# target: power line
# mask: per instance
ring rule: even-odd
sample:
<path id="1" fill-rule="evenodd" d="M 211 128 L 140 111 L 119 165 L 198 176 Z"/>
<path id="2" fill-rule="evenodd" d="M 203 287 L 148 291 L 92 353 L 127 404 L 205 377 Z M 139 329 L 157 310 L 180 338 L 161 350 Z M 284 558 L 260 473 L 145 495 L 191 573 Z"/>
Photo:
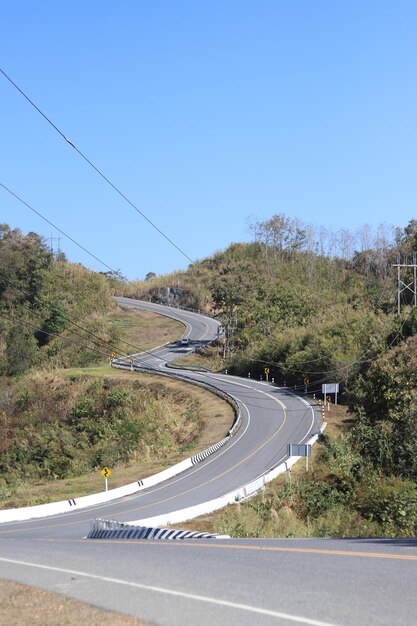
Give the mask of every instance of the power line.
<path id="1" fill-rule="evenodd" d="M 108 346 L 112 350 L 112 354 L 100 350 L 96 343 L 92 342 L 93 347 L 92 347 L 68 337 L 66 337 L 58 333 L 54 333 L 47 331 L 32 323 L 4 312 L 2 312 L 2 316 L 12 321 L 16 322 L 41 333 L 52 337 L 61 339 L 61 340 L 78 346 L 86 349 L 92 352 L 106 357 L 117 356 L 116 352 L 119 352 L 119 358 L 125 358 L 126 355 L 109 343 Z M 165 360 L 149 351 L 143 350 L 138 351 L 145 354 L 149 354 L 155 358 L 165 362 Z M 86 332 L 96 338 L 101 342 L 103 341 L 91 332 L 87 331 Z M 79 336 L 83 340 L 88 339 L 87 337 Z"/>
<path id="2" fill-rule="evenodd" d="M 10 320 L 18 323 L 30 328 L 34 329 L 47 335 L 53 337 L 58 338 L 66 342 L 85 348 L 90 351 L 108 357 L 110 356 L 110 354 L 97 349 L 97 347 L 91 348 L 91 347 L 69 338 L 63 336 L 59 334 L 48 332 L 40 328 L 34 324 L 25 320 L 16 318 L 15 316 L 2 312 L 2 316 Z"/>
<path id="3" fill-rule="evenodd" d="M 184 256 L 192 263 L 195 262 L 158 227 L 115 185 L 104 174 L 91 160 L 78 149 L 75 145 L 51 120 L 7 74 L 1 67 L 0 71 L 4 76 L 15 88 L 30 104 L 50 125 L 96 172 L 106 182 L 139 214 L 161 235 Z M 74 240 L 20 198 L 4 185 L 0 183 L 1 186 L 41 217 L 78 246 L 113 272 L 113 269 Z M 364 361 L 358 360 L 350 364 L 345 365 L 332 371 L 338 371 L 351 368 L 354 364 L 360 364 L 374 360 L 376 357 Z M 388 348 L 381 352 L 384 353 Z M 326 372 L 317 372 L 323 374 Z"/>
<path id="4" fill-rule="evenodd" d="M 41 212 L 33 207 L 14 192 L 0 181 L 0 186 L 2 187 L 16 199 L 32 211 L 47 223 L 53 227 L 68 239 L 93 258 L 100 263 L 105 267 L 115 274 L 118 272 L 113 268 L 100 259 L 94 254 L 66 233 L 50 220 L 44 216 Z M 138 287 L 132 282 L 124 277 L 120 277 L 122 281 L 136 289 Z M 145 350 L 141 349 L 141 351 L 146 352 Z"/>
<path id="5" fill-rule="evenodd" d="M 317 380 L 307 386 L 315 385 L 321 382 L 325 382 L 329 374 L 335 373 L 339 374 L 345 370 L 351 370 L 355 366 L 374 362 L 389 351 L 401 335 L 402 331 L 407 320 L 404 319 L 399 329 L 394 337 L 388 345 L 376 352 L 375 356 L 368 358 L 364 358 L 374 350 L 370 348 L 363 353 L 357 360 L 343 364 L 335 368 L 323 371 L 309 371 L 294 369 L 285 362 L 275 362 L 259 359 L 247 359 L 251 362 L 260 363 L 274 367 L 280 367 L 284 366 L 289 367 L 289 374 L 293 373 L 315 375 L 324 375 L 325 377 Z M 340 383 L 347 379 L 352 375 L 348 373 L 345 377 L 339 380 Z M 307 385 L 303 384 L 297 387 L 303 388 Z"/>
<path id="6" fill-rule="evenodd" d="M 41 213 L 24 200 L 14 192 L 0 181 L 0 186 L 2 187 L 10 194 L 20 202 L 36 214 L 43 220 L 53 227 L 73 243 L 109 270 L 113 273 L 117 274 L 116 270 L 107 264 L 86 248 L 66 233 L 55 224 L 47 218 Z M 137 287 L 132 282 L 127 279 L 123 277 L 123 281 L 129 284 L 133 287 Z"/>
<path id="7" fill-rule="evenodd" d="M 123 344 L 134 349 L 135 353 L 139 353 L 146 354 L 165 363 L 165 360 L 150 350 L 145 349 L 134 345 L 122 339 L 118 339 L 116 342 L 117 345 Z M 62 317 L 81 331 L 97 340 L 98 342 L 103 343 L 103 339 L 94 333 L 73 320 L 66 312 L 61 312 Z M 35 297 L 35 300 L 42 306 L 48 309 L 52 312 L 56 311 L 56 307 L 43 302 L 39 298 Z M 122 356 L 126 355 L 112 343 L 107 342 L 109 347 L 111 348 L 113 352 L 119 352 Z M 55 335 L 35 326 L 34 328 L 46 335 L 57 336 L 63 339 L 67 339 L 60 335 Z M 106 335 L 111 339 L 113 339 L 111 334 L 103 329 L 102 333 Z M 21 289 L 18 290 L 21 294 L 28 295 Z M 83 339 L 87 339 L 89 338 L 79 335 Z M 30 325 L 29 322 L 26 323 Z"/>
<path id="8" fill-rule="evenodd" d="M 80 244 L 52 222 L 26 202 L 4 184 L 0 182 L 0 186 L 2 187 L 14 197 L 35 213 L 42 219 L 52 226 L 81 249 L 107 268 L 113 272 L 115 272 L 115 270 L 109 266 L 86 248 Z M 159 357 L 152 352 L 129 343 L 123 340 L 119 340 L 119 343 L 122 343 L 132 348 L 137 352 L 140 352 L 151 355 L 163 361 L 163 359 Z M 94 337 L 100 341 L 103 341 L 99 337 L 87 329 L 82 327 L 78 323 L 73 321 L 67 314 L 62 315 L 72 324 L 84 332 Z M 37 299 L 42 305 L 48 307 L 52 312 L 55 308 L 43 303 L 38 299 Z M 134 287 L 136 286 L 126 279 L 122 279 L 127 283 Z M 104 332 L 110 337 L 112 336 L 105 331 Z M 46 332 L 41 329 L 37 329 L 47 334 Z"/>
<path id="9" fill-rule="evenodd" d="M 386 352 L 394 343 L 400 334 L 405 322 L 405 320 L 394 339 L 389 345 L 373 358 L 362 360 L 371 349 L 367 350 L 360 358 L 352 362 L 330 370 L 322 371 L 307 371 L 290 368 L 293 373 L 300 373 L 313 375 L 316 374 L 328 375 L 332 373 L 340 373 L 341 371 L 351 369 L 354 365 L 358 365 L 371 362 Z M 107 268 L 115 273 L 115 270 L 109 266 L 86 248 L 80 244 L 38 211 L 21 198 L 0 181 L 0 186 L 28 208 L 38 215 L 42 219 L 52 226 L 81 249 Z M 278 363 L 259 359 L 250 359 L 251 362 L 256 362 L 278 367 L 287 366 L 289 365 L 283 362 Z M 162 361 L 165 360 L 147 350 L 140 348 L 122 340 L 119 341 L 140 352 L 147 354 L 151 354 Z M 71 323 L 79 329 L 101 341 L 98 336 L 74 322 L 67 316 L 63 316 Z M 306 361 L 303 363 L 312 363 L 320 358 Z M 124 281 L 133 286 L 135 285 L 126 279 Z M 321 379 L 314 383 L 321 382 Z"/>
<path id="10" fill-rule="evenodd" d="M 103 172 L 88 159 L 75 145 L 51 120 L 7 74 L 4 70 L 0 68 L 1 73 L 30 104 L 50 125 L 82 158 L 108 185 L 112 187 L 115 192 L 119 195 L 144 219 L 162 236 L 174 247 L 189 261 L 194 265 L 194 260 L 185 252 L 167 235 L 136 206 L 116 185 L 111 182 L 109 178 L 105 176 Z"/>
<path id="11" fill-rule="evenodd" d="M 0 186 L 2 187 L 10 194 L 32 211 L 38 215 L 42 219 L 53 227 L 81 249 L 101 264 L 110 270 L 110 271 L 115 272 L 115 270 L 109 266 L 103 261 L 96 256 L 83 246 L 76 241 L 39 212 L 20 197 L 0 181 Z"/>
<path id="12" fill-rule="evenodd" d="M 144 349 L 129 343 L 124 340 L 120 339 L 115 343 L 119 344 L 123 344 L 135 350 L 135 352 L 149 355 L 158 360 L 165 362 L 165 359 L 164 359 L 153 352 L 149 350 Z M 103 341 L 99 336 L 92 332 L 75 322 L 68 316 L 65 314 L 62 316 L 69 321 L 72 325 L 81 330 L 87 334 L 101 342 Z M 122 357 L 126 356 L 123 352 L 110 343 L 109 342 L 109 347 L 114 351 L 119 352 L 122 356 Z M 107 335 L 111 338 L 111 334 L 106 331 L 102 332 Z M 52 310 L 54 307 L 48 307 Z M 46 332 L 42 330 L 41 332 Z"/>

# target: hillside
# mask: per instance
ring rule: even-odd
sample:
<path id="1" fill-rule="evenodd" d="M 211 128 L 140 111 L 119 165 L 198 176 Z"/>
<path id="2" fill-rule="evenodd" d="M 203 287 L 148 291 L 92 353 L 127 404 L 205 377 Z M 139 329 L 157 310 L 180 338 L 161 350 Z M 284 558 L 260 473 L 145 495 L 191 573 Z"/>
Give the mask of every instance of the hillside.
<path id="1" fill-rule="evenodd" d="M 113 303 L 111 279 L 51 255 L 44 241 L 33 232 L 25 236 L 19 231 L 2 226 L 0 235 L 0 507 L 9 507 L 62 499 L 68 493 L 81 495 L 102 489 L 99 469 L 106 465 L 113 467 L 112 486 L 117 486 L 157 471 L 223 438 L 233 421 L 233 412 L 228 404 L 210 393 L 181 383 L 134 373 L 129 375 L 109 367 L 109 355 L 130 353 L 176 339 L 183 333 L 183 324 L 145 312 L 123 311 Z"/>
<path id="2" fill-rule="evenodd" d="M 340 255 L 326 253 L 322 242 L 323 253 L 318 254 L 314 236 L 312 241 L 307 226 L 278 214 L 267 222 L 256 225 L 256 238 L 249 244 L 232 244 L 228 249 L 189 267 L 188 271 L 160 277 L 154 276 L 135 285 L 119 283 L 117 289 L 127 295 L 204 311 L 220 317 L 225 327 L 224 355 L 228 369 L 242 375 L 261 376 L 266 366 L 270 368 L 270 377 L 283 384 L 304 386 L 304 379 L 309 378 L 309 391 L 320 391 L 322 382 L 343 382 L 343 391 L 348 395 L 353 380 L 360 373 L 362 365 L 407 336 L 413 323 L 408 305 L 412 300 L 410 292 L 404 292 L 401 316 L 397 316 L 397 278 L 392 266 L 399 254 L 405 256 L 417 248 L 417 222 L 412 222 L 402 233 L 397 229 L 391 239 L 377 231 L 373 242 L 369 234 L 366 243 L 375 246 L 354 252 L 343 258 L 344 247 L 340 244 Z M 344 232 L 342 242 L 349 237 Z"/>
<path id="3" fill-rule="evenodd" d="M 68 263 L 62 254 L 57 259 L 52 255 L 43 239 L 34 232 L 24 236 L 18 229 L 12 230 L 5 224 L 0 229 L 0 375 L 12 376 L 21 374 L 34 366 L 82 366 L 99 361 L 111 352 L 120 335 L 117 328 L 109 323 L 108 313 L 115 309 L 108 282 L 104 276 L 90 271 L 80 265 Z"/>
<path id="4" fill-rule="evenodd" d="M 233 244 L 228 249 L 190 267 L 188 271 L 139 283 L 133 294 L 142 298 L 200 308 L 219 316 L 226 328 L 222 366 L 243 376 L 262 377 L 268 367 L 270 380 L 321 396 L 322 382 L 340 382 L 340 401 L 349 407 L 350 414 L 336 413 L 349 428 L 330 429 L 316 449 L 313 470 L 306 475 L 299 471 L 290 483 L 280 481 L 261 497 L 204 521 L 201 526 L 240 536 L 353 536 L 414 536 L 417 532 L 417 396 L 416 364 L 417 314 L 410 289 L 402 293 L 401 314 L 397 313 L 397 275 L 392 266 L 399 259 L 413 259 L 417 249 L 417 223 L 414 219 L 403 231 L 396 229 L 393 240 L 375 240 L 375 245 L 348 257 L 319 254 L 306 244 L 301 226 L 277 216 L 266 223 L 259 225 L 257 239 L 250 244 Z M 411 269 L 409 275 L 403 275 L 404 282 L 414 284 Z"/>
<path id="5" fill-rule="evenodd" d="M 339 238 L 339 247 L 321 239 L 300 222 L 278 215 L 253 227 L 254 241 L 244 244 L 234 243 L 226 250 L 191 265 L 187 271 L 159 277 L 149 273 L 146 281 L 127 284 L 115 275 L 96 274 L 50 254 L 43 240 L 31 232 L 27 237 L 3 225 L 0 240 L 0 373 L 3 377 L 2 408 L 2 454 L 3 494 L 20 480 L 47 480 L 88 472 L 106 462 L 127 465 L 139 456 L 155 460 L 176 456 L 197 443 L 201 432 L 201 410 L 193 399 L 155 387 L 97 378 L 85 379 L 79 369 L 68 378 L 58 368 L 83 367 L 96 363 L 104 365 L 110 353 L 122 354 L 130 351 L 135 340 L 129 335 L 129 321 L 118 322 L 111 294 L 120 294 L 204 311 L 221 319 L 225 332 L 221 345 L 190 359 L 248 377 L 265 377 L 267 367 L 269 380 L 321 397 L 322 383 L 339 383 L 341 408 L 332 413 L 333 425 L 316 448 L 312 470 L 307 476 L 298 470 L 289 484 L 279 481 L 261 497 L 219 517 L 214 516 L 207 524 L 236 535 L 362 535 L 409 536 L 417 533 L 417 313 L 410 290 L 403 290 L 400 315 L 397 310 L 397 276 L 392 266 L 399 259 L 413 258 L 417 250 L 417 222 L 413 220 L 403 231 L 395 228 L 390 239 L 378 229 L 372 239 L 368 230 L 362 232 L 360 249 L 355 251 L 346 231 Z M 403 276 L 404 282 L 413 282 L 413 274 Z M 155 414 L 162 414 L 162 421 L 154 422 Z"/>

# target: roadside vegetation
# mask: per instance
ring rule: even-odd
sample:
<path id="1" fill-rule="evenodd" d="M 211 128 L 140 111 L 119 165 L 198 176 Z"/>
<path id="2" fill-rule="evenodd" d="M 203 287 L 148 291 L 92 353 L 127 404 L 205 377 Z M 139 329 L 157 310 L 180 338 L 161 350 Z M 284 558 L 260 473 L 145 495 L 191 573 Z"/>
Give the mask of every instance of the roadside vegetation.
<path id="1" fill-rule="evenodd" d="M 143 478 L 187 457 L 224 437 L 233 420 L 233 411 L 229 405 L 209 392 L 180 382 L 149 375 L 116 371 L 107 366 L 87 368 L 80 375 L 77 370 L 34 371 L 16 380 L 10 381 L 1 398 L 8 397 L 8 410 L 1 415 L 0 491 L 1 507 L 20 506 L 69 497 L 75 497 L 104 489 L 100 469 L 106 465 L 112 469 L 110 484 L 112 488 Z"/>
<path id="2" fill-rule="evenodd" d="M 415 411 L 413 428 L 410 429 L 410 415 L 397 421 L 387 410 L 386 419 L 375 419 L 363 413 L 352 418 L 352 414 L 333 406 L 330 413 L 326 415 L 330 426 L 314 449 L 309 472 L 305 472 L 305 464 L 301 460 L 292 472 L 292 477 L 284 476 L 268 486 L 261 495 L 212 516 L 209 522 L 217 531 L 240 537 L 256 536 L 261 537 L 283 536 L 288 537 L 414 537 L 417 533 L 417 496 L 415 462 L 413 458 L 416 452 L 416 424 Z M 402 439 L 403 430 L 413 431 L 413 439 Z M 349 424 L 352 419 L 353 425 L 343 427 L 344 422 Z"/>
<path id="3" fill-rule="evenodd" d="M 108 314 L 115 309 L 108 283 L 105 277 L 90 271 L 79 265 L 68 263 L 63 255 L 54 259 L 43 239 L 33 232 L 25 236 L 18 230 L 12 230 L 6 225 L 0 225 L 0 376 L 19 376 L 33 367 L 53 367 L 84 366 L 94 362 L 100 362 L 112 349 L 120 337 L 117 327 L 109 323 Z"/>
<path id="4" fill-rule="evenodd" d="M 0 230 L 0 354 L 0 507 L 21 506 L 81 495 L 104 489 L 100 469 L 104 466 L 112 467 L 111 488 L 157 472 L 224 437 L 233 420 L 233 411 L 227 403 L 207 391 L 165 378 L 116 370 L 110 367 L 109 356 L 136 352 L 179 338 L 184 331 L 181 323 L 149 313 L 119 309 L 112 300 L 111 279 L 68 263 L 64 257 L 54 258 L 41 238 L 32 232 L 26 236 L 3 225 Z"/>
<path id="5" fill-rule="evenodd" d="M 417 381 L 416 377 L 417 331 L 417 309 L 413 307 L 413 294 L 408 288 L 402 293 L 400 315 L 397 310 L 397 275 L 392 266 L 399 261 L 412 263 L 417 253 L 417 221 L 413 219 L 404 230 L 380 226 L 374 231 L 367 225 L 356 233 L 319 231 L 282 215 L 275 215 L 269 220 L 252 224 L 253 242 L 246 244 L 233 244 L 225 251 L 192 266 L 187 272 L 138 283 L 137 292 L 140 297 L 163 301 L 167 294 L 182 306 L 195 305 L 187 300 L 197 276 L 200 293 L 197 306 L 221 317 L 225 327 L 221 362 L 218 353 L 205 360 L 243 376 L 264 377 L 267 367 L 269 379 L 321 398 L 322 383 L 340 382 L 340 400 L 348 411 L 349 429 L 326 431 L 315 451 L 313 469 L 306 475 L 297 468 L 291 482 L 281 478 L 260 496 L 196 523 L 237 536 L 413 536 L 417 534 Z M 411 269 L 401 275 L 405 284 L 413 284 Z M 206 289 L 201 297 L 201 285 Z"/>
<path id="6" fill-rule="evenodd" d="M 417 255 L 417 221 L 412 220 L 404 230 L 380 226 L 374 231 L 368 226 L 355 233 L 320 230 L 277 214 L 269 220 L 251 224 L 252 242 L 233 244 L 226 250 L 190 266 L 187 271 L 160 277 L 149 271 L 146 280 L 127 285 L 118 274 L 96 274 L 51 256 L 42 239 L 32 233 L 26 236 L 3 225 L 0 235 L 0 373 L 3 382 L 0 397 L 1 494 L 5 502 L 20 481 L 29 484 L 72 480 L 72 476 L 88 476 L 104 464 L 128 468 L 136 462 L 166 463 L 201 444 L 204 428 L 201 404 L 183 390 L 165 388 L 165 383 L 128 379 L 129 374 L 104 375 L 108 354 L 131 352 L 122 341 L 150 348 L 160 331 L 166 341 L 180 337 L 180 328 L 152 330 L 155 334 L 140 342 L 132 312 L 121 317 L 110 295 L 126 295 L 205 312 L 221 319 L 224 331 L 217 346 L 183 358 L 187 364 L 259 378 L 266 375 L 275 382 L 321 398 L 322 383 L 340 383 L 339 407 L 330 411 L 330 426 L 315 449 L 311 469 L 306 475 L 300 463 L 291 476 L 278 479 L 258 497 L 191 524 L 239 536 L 414 536 L 417 531 L 417 314 L 410 289 L 401 295 L 401 312 L 397 312 L 397 276 L 392 264 Z M 213 423 L 226 419 L 221 410 L 213 411 Z M 401 278 L 412 285 L 412 271 Z M 83 331 L 72 323 L 80 319 Z"/>

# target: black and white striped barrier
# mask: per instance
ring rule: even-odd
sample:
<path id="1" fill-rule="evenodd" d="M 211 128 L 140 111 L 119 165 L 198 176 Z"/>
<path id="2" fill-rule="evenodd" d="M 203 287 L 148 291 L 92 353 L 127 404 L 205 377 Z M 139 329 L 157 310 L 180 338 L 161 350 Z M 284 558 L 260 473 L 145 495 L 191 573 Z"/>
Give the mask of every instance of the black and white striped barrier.
<path id="1" fill-rule="evenodd" d="M 194 465 L 204 460 L 214 453 L 229 441 L 230 437 L 226 437 L 209 448 L 191 457 L 191 461 L 192 465 Z"/>
<path id="2" fill-rule="evenodd" d="M 122 539 L 126 540 L 131 539 L 174 540 L 197 539 L 214 539 L 231 538 L 227 535 L 223 535 L 212 533 L 196 532 L 185 530 L 146 527 L 142 526 L 135 526 L 124 523 L 108 520 L 94 519 L 91 523 L 91 527 L 87 539 Z"/>

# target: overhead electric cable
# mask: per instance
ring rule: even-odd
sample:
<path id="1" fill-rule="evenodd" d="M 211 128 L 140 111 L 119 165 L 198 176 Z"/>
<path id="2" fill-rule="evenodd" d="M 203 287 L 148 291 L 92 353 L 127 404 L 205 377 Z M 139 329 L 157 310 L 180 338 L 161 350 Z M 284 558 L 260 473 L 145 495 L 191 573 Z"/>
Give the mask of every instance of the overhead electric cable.
<path id="1" fill-rule="evenodd" d="M 31 105 L 72 148 L 90 165 L 100 177 L 112 187 L 114 191 L 118 194 L 162 236 L 174 247 L 189 261 L 193 264 L 196 262 L 153 222 L 113 183 L 105 176 L 103 172 L 88 159 L 75 145 L 50 119 L 26 94 L 7 74 L 1 67 L 0 71 L 3 75 L 18 91 Z"/>
<path id="2" fill-rule="evenodd" d="M 101 342 L 103 341 L 99 336 L 82 326 L 78 323 L 74 321 L 66 313 L 61 316 L 75 327 Z M 119 338 L 116 342 L 118 345 L 123 344 L 133 349 L 139 353 L 147 354 L 156 358 L 160 358 L 152 352 L 139 347 Z M 122 350 L 117 349 L 109 342 L 109 347 L 113 350 L 119 352 L 124 355 Z M 112 338 L 112 335 L 108 332 L 103 330 L 102 332 L 109 337 Z M 55 307 L 48 306 L 51 311 Z"/>
<path id="3" fill-rule="evenodd" d="M 61 313 L 62 317 L 74 326 L 86 334 L 97 340 L 98 342 L 103 343 L 103 339 L 94 333 L 73 320 L 67 313 Z M 115 343 L 119 345 L 122 344 L 134 349 L 136 353 L 146 354 L 160 360 L 165 362 L 165 359 L 163 359 L 153 352 L 132 344 L 122 339 L 118 339 Z M 124 352 L 112 343 L 106 342 L 113 352 L 118 352 L 122 357 L 126 356 Z M 44 303 L 39 298 L 35 297 L 34 299 L 52 312 L 57 309 L 55 306 Z M 53 334 L 48 332 L 41 328 L 35 328 L 44 334 L 54 336 Z M 106 335 L 112 339 L 112 335 L 103 329 L 102 333 Z M 89 338 L 82 335 L 78 335 L 83 339 L 87 339 Z M 22 289 L 18 289 L 19 293 L 25 293 Z M 58 335 L 62 338 L 65 338 L 61 335 Z"/>
<path id="4" fill-rule="evenodd" d="M 86 248 L 80 244 L 38 211 L 13 192 L 7 186 L 0 182 L 0 186 L 2 187 L 23 204 L 38 215 L 42 219 L 52 226 L 67 238 L 100 263 L 110 270 L 115 273 L 115 270 L 109 266 Z M 165 360 L 150 351 L 139 347 L 124 341 L 120 339 L 120 343 L 123 343 L 135 349 L 135 351 L 150 355 L 162 361 Z M 97 337 L 92 333 L 71 320 L 67 315 L 66 317 L 70 322 L 88 334 Z M 135 287 L 135 285 L 126 279 L 122 279 L 128 284 Z M 47 307 L 52 310 L 53 307 Z"/>
<path id="5" fill-rule="evenodd" d="M 306 374 L 313 375 L 317 374 L 324 375 L 328 375 L 334 373 L 339 373 L 344 370 L 348 370 L 352 368 L 356 365 L 361 365 L 374 362 L 389 351 L 401 335 L 402 331 L 407 320 L 405 318 L 396 334 L 389 344 L 380 350 L 378 350 L 374 356 L 370 358 L 365 358 L 369 352 L 373 352 L 371 347 L 363 353 L 357 360 L 349 362 L 332 369 L 320 371 L 310 371 L 295 369 L 291 369 L 291 373 Z M 260 363 L 274 367 L 288 366 L 288 364 L 284 362 L 276 362 L 259 359 L 249 359 L 250 362 Z M 313 385 L 326 380 L 325 378 L 314 381 Z M 299 387 L 305 387 L 304 384 Z M 349 374 L 346 378 L 350 376 Z"/>
<path id="6" fill-rule="evenodd" d="M 7 74 L 1 67 L 0 71 L 4 76 L 15 88 L 30 104 L 52 127 L 66 142 L 72 146 L 76 151 L 116 192 L 161 235 L 193 264 L 195 262 L 160 229 L 132 202 L 122 193 L 120 189 L 109 180 L 77 147 L 26 94 Z M 4 185 L 0 183 L 5 189 L 50 224 L 74 243 L 113 272 L 115 271 L 70 237 L 60 229 L 25 202 Z M 332 371 L 340 371 L 340 369 L 348 369 L 354 365 L 372 361 L 377 357 L 374 357 L 365 361 L 359 360 Z M 384 353 L 387 349 L 381 353 Z"/>
<path id="7" fill-rule="evenodd" d="M 103 261 L 96 256 L 66 233 L 47 218 L 40 213 L 5 185 L 0 181 L 0 186 L 2 187 L 19 201 L 53 227 L 81 249 L 88 254 L 93 258 L 111 271 L 115 273 L 115 270 L 109 266 Z"/>
<path id="8" fill-rule="evenodd" d="M 69 338 L 63 336 L 59 334 L 48 332 L 40 328 L 34 324 L 25 320 L 20 319 L 12 315 L 2 312 L 2 316 L 8 319 L 21 324 L 27 327 L 32 328 L 49 336 L 55 337 L 72 344 L 85 348 L 90 351 L 103 355 L 107 357 L 111 356 L 108 352 L 104 352 L 100 350 L 98 350 L 96 346 L 92 349 L 91 347 Z"/>

